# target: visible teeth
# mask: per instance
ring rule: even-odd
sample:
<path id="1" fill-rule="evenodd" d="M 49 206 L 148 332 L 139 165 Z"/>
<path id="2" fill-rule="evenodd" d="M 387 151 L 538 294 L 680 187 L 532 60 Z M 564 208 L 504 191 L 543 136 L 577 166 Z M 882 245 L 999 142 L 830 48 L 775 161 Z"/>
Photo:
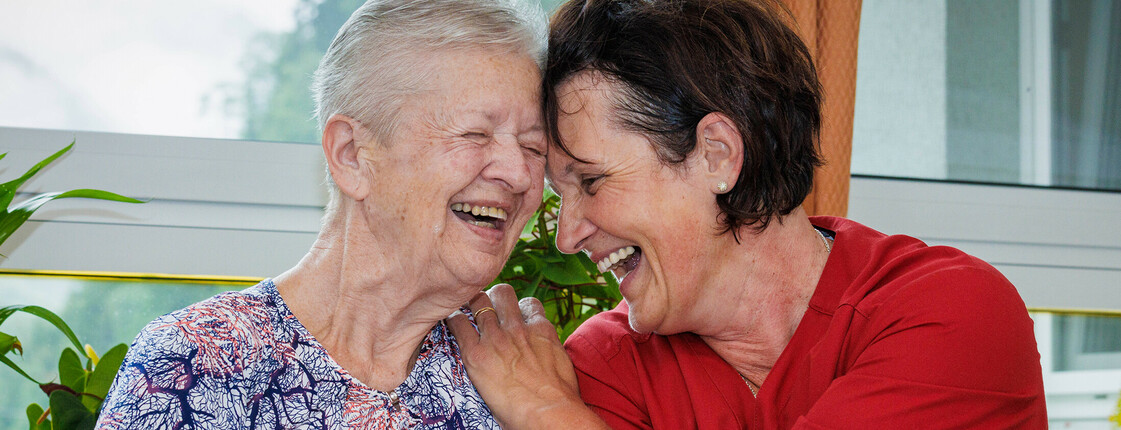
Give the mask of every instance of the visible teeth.
<path id="1" fill-rule="evenodd" d="M 629 256 L 635 253 L 635 249 L 632 245 L 618 250 L 601 259 L 596 265 L 600 272 L 605 272 Z"/>
<path id="2" fill-rule="evenodd" d="M 494 229 L 497 226 L 493 223 L 484 221 L 466 221 L 469 223 L 478 226 L 483 227 L 490 228 Z"/>
<path id="3" fill-rule="evenodd" d="M 477 216 L 487 216 L 498 219 L 503 220 L 507 219 L 507 213 L 503 208 L 480 206 L 472 206 L 467 203 L 455 203 L 450 207 L 454 211 L 460 211 Z"/>

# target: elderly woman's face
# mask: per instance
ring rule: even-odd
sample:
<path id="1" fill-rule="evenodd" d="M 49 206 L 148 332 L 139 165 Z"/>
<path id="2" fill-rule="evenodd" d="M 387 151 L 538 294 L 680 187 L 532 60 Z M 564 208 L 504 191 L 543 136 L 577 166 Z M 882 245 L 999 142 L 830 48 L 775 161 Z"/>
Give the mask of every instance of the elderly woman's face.
<path id="1" fill-rule="evenodd" d="M 649 141 L 644 135 L 624 129 L 617 124 L 611 101 L 618 87 L 593 74 L 584 71 L 557 88 L 560 115 L 558 125 L 562 140 L 574 155 L 587 163 L 577 161 L 556 147 L 549 151 L 547 171 L 551 183 L 563 198 L 556 244 L 565 253 L 584 251 L 603 268 L 609 269 L 620 282 L 620 289 L 630 308 L 629 315 L 631 327 L 640 332 L 674 333 L 688 330 L 688 322 L 703 310 L 696 307 L 699 290 L 694 287 L 704 284 L 709 273 L 703 258 L 720 250 L 711 248 L 718 228 L 715 222 L 718 210 L 709 184 L 702 181 L 697 160 L 690 156 L 682 166 L 668 167 L 660 162 Z"/>
<path id="2" fill-rule="evenodd" d="M 438 288 L 451 285 L 477 288 L 494 280 L 519 237 L 522 228 L 541 201 L 546 146 L 540 109 L 540 74 L 531 57 L 484 50 L 451 50 L 440 53 L 431 64 L 429 88 L 405 101 L 395 133 L 386 145 L 372 144 L 360 148 L 359 157 L 367 161 L 371 191 L 365 203 L 373 235 L 386 237 L 381 243 L 393 243 L 395 248 L 375 251 L 399 254 L 403 267 L 374 270 L 402 270 L 420 277 L 419 281 Z"/>

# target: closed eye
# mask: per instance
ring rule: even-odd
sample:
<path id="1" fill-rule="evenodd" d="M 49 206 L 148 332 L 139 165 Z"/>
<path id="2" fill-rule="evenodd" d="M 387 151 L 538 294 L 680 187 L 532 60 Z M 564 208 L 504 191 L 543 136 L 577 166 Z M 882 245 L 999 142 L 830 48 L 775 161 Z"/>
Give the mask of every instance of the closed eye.
<path id="1" fill-rule="evenodd" d="M 546 155 L 545 151 L 535 146 L 529 145 L 527 146 L 523 146 L 523 148 L 531 153 L 536 156 L 541 157 L 545 157 Z"/>
<path id="2" fill-rule="evenodd" d="M 591 175 L 582 177 L 580 182 L 581 188 L 586 194 L 590 195 L 594 195 L 598 189 L 601 182 L 605 175 Z"/>

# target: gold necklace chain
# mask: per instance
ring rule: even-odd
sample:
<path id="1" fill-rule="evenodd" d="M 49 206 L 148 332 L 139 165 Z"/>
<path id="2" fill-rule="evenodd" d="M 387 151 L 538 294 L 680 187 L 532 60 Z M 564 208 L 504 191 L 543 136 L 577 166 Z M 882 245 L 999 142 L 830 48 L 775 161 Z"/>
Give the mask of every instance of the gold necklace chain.
<path id="1" fill-rule="evenodd" d="M 833 245 L 833 241 L 825 235 L 825 233 L 815 227 L 814 231 L 818 233 L 822 240 L 822 241 L 826 248 L 827 253 L 830 253 Z"/>
<path id="2" fill-rule="evenodd" d="M 758 391 L 758 389 L 754 386 L 756 385 L 745 376 L 741 374 L 741 377 L 752 393 L 753 397 L 757 397 Z"/>

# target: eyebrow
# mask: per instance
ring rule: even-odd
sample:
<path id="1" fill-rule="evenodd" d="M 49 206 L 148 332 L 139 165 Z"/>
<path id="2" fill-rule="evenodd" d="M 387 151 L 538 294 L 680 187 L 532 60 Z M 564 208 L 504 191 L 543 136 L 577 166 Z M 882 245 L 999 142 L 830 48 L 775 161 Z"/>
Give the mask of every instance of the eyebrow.
<path id="1" fill-rule="evenodd" d="M 593 163 L 580 160 L 574 159 L 566 165 L 563 173 L 567 176 L 572 174 L 577 164 L 582 165 L 589 165 L 593 164 Z"/>

